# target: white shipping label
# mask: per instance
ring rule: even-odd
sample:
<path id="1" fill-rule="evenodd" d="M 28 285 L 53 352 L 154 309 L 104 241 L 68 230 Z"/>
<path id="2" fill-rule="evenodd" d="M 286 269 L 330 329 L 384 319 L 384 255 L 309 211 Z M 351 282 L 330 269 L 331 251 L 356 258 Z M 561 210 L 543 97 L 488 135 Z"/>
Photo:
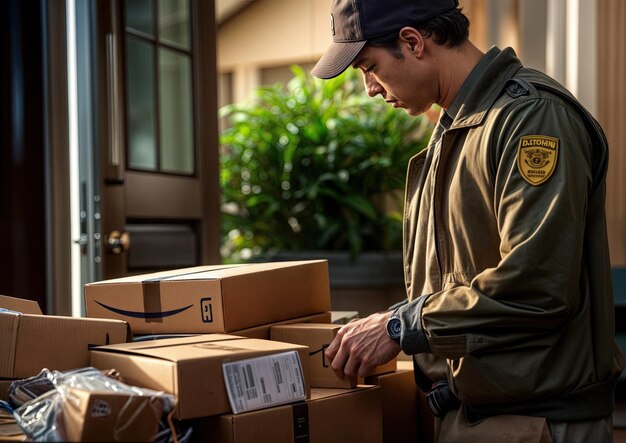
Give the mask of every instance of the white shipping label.
<path id="1" fill-rule="evenodd" d="M 306 391 L 300 359 L 297 350 L 283 353 L 268 355 L 232 362 L 223 363 L 223 370 L 225 383 L 232 410 L 234 414 L 292 402 L 306 399 Z"/>

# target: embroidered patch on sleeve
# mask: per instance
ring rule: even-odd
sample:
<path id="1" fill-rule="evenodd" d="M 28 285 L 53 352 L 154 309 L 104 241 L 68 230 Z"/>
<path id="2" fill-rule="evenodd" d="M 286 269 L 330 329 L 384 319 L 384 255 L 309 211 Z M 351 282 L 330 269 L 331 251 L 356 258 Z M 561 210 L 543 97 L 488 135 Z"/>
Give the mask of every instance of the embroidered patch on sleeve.
<path id="1" fill-rule="evenodd" d="M 547 181 L 555 171 L 558 157 L 559 139 L 552 137 L 540 135 L 528 135 L 520 138 L 517 156 L 517 163 L 518 169 L 522 177 L 530 184 L 534 186 L 540 185 Z"/>

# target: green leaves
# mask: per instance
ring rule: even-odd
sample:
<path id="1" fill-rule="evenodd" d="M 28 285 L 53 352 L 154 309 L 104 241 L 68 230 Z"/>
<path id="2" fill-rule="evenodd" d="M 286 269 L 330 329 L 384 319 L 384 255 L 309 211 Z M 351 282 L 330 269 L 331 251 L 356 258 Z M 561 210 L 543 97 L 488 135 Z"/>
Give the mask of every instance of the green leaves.
<path id="1" fill-rule="evenodd" d="M 381 195 L 402 195 L 408 160 L 426 145 L 432 129 L 431 123 L 421 117 L 410 117 L 404 111 L 391 108 L 383 100 L 366 97 L 355 70 L 349 70 L 338 78 L 326 81 L 313 78 L 297 66 L 292 68 L 295 77 L 284 86 L 259 87 L 247 102 L 227 106 L 219 112 L 231 125 L 219 136 L 222 145 L 220 182 L 222 194 L 222 253 L 225 260 L 240 261 L 268 255 L 280 250 L 350 250 L 354 256 L 365 250 L 401 250 L 401 202 L 390 206 L 381 204 Z"/>

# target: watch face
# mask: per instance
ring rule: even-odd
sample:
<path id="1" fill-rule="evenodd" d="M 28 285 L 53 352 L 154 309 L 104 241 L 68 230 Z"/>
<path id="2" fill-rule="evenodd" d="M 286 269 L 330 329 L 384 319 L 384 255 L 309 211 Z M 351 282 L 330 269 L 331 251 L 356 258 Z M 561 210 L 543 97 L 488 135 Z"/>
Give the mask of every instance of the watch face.
<path id="1" fill-rule="evenodd" d="M 399 318 L 397 317 L 394 317 L 390 318 L 387 324 L 387 330 L 388 334 L 391 338 L 395 340 L 399 340 L 401 335 L 401 322 Z"/>

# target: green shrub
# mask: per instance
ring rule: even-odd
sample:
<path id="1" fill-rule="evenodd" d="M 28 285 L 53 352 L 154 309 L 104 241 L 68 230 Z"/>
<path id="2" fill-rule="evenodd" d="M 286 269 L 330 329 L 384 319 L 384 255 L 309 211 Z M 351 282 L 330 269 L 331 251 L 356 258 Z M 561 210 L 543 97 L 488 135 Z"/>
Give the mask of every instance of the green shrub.
<path id="1" fill-rule="evenodd" d="M 425 146 L 430 136 L 432 125 L 426 118 L 409 116 L 402 110 L 395 110 L 381 100 L 368 97 L 363 90 L 355 71 L 351 69 L 336 79 L 321 81 L 293 67 L 294 78 L 285 86 L 258 87 L 252 99 L 245 103 L 230 105 L 220 110 L 231 126 L 222 132 L 220 140 L 222 146 L 220 182 L 222 197 L 222 254 L 225 261 L 240 261 L 270 256 L 279 251 L 308 250 L 348 250 L 354 257 L 363 251 L 388 251 L 401 249 L 402 216 L 401 211 L 406 169 L 409 159 Z"/>

